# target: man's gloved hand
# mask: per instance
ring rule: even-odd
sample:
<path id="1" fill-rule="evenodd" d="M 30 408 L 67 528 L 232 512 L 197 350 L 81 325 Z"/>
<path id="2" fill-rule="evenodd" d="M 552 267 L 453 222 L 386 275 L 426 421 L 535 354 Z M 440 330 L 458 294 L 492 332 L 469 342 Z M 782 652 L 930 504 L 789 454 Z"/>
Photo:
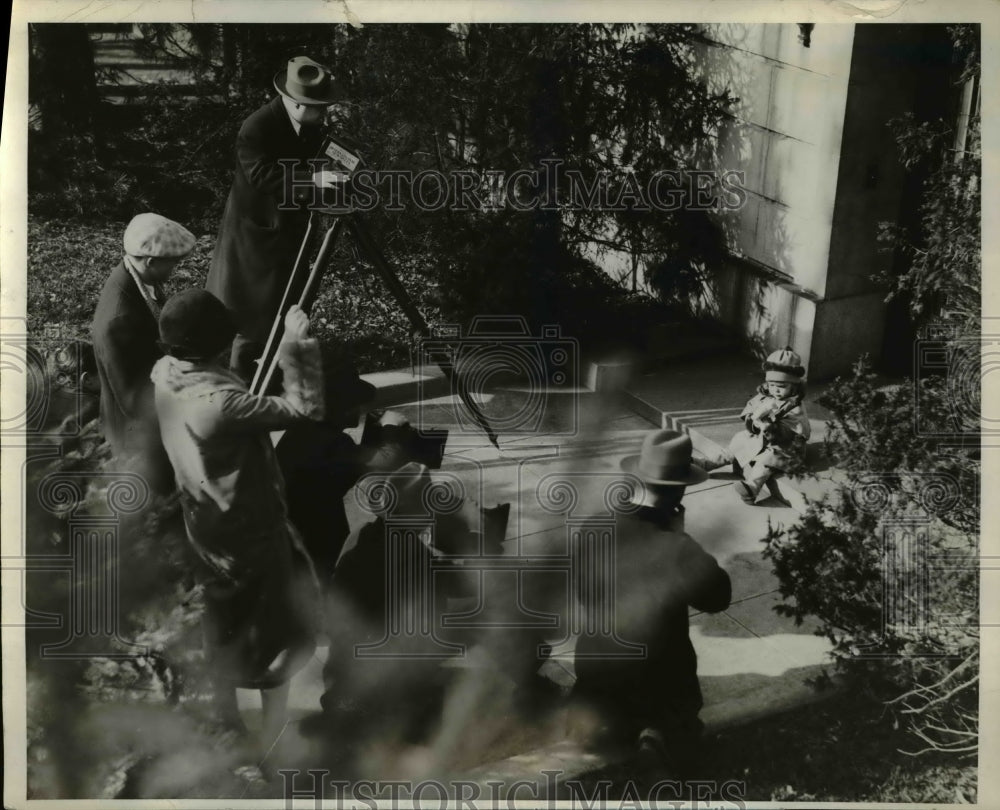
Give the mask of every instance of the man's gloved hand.
<path id="1" fill-rule="evenodd" d="M 320 189 L 331 189 L 344 182 L 348 179 L 348 174 L 344 172 L 338 172 L 326 170 L 323 170 L 313 173 L 313 184 Z"/>

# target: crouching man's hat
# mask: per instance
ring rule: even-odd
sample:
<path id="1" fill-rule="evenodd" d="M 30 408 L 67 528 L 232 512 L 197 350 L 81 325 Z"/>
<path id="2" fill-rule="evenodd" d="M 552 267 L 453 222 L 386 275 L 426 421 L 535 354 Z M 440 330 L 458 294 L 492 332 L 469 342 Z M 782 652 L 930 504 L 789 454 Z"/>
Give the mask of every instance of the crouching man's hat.
<path id="1" fill-rule="evenodd" d="M 703 468 L 692 463 L 692 443 L 689 435 L 673 430 L 656 430 L 646 436 L 641 447 L 640 454 L 629 456 L 622 460 L 621 467 L 624 471 L 636 475 L 648 484 L 671 486 L 683 486 L 696 484 L 707 480 L 707 473 Z"/>
<path id="2" fill-rule="evenodd" d="M 236 333 L 236 328 L 231 316 L 223 303 L 208 291 L 201 289 L 189 289 L 172 296 L 163 307 L 159 320 L 161 347 L 168 353 L 179 359 L 203 359 L 213 357 L 231 343 Z"/>
<path id="3" fill-rule="evenodd" d="M 805 369 L 798 354 L 793 351 L 790 346 L 769 355 L 761 366 L 765 373 L 765 382 L 778 382 L 799 383 L 805 381 Z"/>
<path id="4" fill-rule="evenodd" d="M 124 253 L 137 257 L 172 258 L 181 258 L 189 254 L 193 249 L 196 241 L 194 235 L 183 226 L 158 214 L 152 213 L 144 213 L 138 215 L 131 220 L 125 231 L 123 239 Z"/>

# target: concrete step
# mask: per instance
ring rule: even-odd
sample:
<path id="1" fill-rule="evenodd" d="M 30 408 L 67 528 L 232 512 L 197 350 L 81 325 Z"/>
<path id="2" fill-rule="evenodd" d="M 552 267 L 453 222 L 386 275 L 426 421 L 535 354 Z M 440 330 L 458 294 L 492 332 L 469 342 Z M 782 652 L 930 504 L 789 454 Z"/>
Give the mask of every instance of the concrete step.
<path id="1" fill-rule="evenodd" d="M 736 351 L 737 345 L 733 338 L 713 333 L 688 332 L 679 324 L 671 324 L 651 333 L 646 350 L 640 355 L 625 353 L 614 353 L 587 360 L 584 364 L 583 382 L 590 390 L 598 392 L 617 391 L 624 389 L 644 375 L 659 373 L 676 363 L 712 357 Z"/>
<path id="2" fill-rule="evenodd" d="M 444 396 L 450 393 L 450 383 L 438 366 L 417 366 L 419 367 L 361 374 L 361 378 L 374 386 L 376 390 L 373 408 L 384 408 L 404 403 Z"/>

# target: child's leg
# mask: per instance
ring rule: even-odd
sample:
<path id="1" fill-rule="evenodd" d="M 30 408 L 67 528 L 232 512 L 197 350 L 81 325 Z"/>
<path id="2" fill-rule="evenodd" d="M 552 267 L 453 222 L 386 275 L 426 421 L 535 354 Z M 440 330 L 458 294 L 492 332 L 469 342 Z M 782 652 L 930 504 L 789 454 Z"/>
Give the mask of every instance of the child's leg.
<path id="1" fill-rule="evenodd" d="M 748 453 L 747 447 L 754 439 L 745 431 L 741 431 L 732 438 L 727 448 L 722 448 L 715 457 L 696 458 L 695 462 L 708 472 L 730 464 L 734 464 L 734 471 L 738 472 L 737 468 L 740 463 L 736 456 Z"/>
<path id="2" fill-rule="evenodd" d="M 780 467 L 780 460 L 771 448 L 767 448 L 757 455 L 744 465 L 742 473 L 743 479 L 735 485 L 737 493 L 745 503 L 754 503 L 761 489 L 770 478 L 774 468 Z"/>
<path id="3" fill-rule="evenodd" d="M 781 457 L 770 446 L 757 455 L 744 469 L 743 480 L 756 496 L 762 487 L 771 477 L 775 469 L 781 469 L 783 465 Z"/>

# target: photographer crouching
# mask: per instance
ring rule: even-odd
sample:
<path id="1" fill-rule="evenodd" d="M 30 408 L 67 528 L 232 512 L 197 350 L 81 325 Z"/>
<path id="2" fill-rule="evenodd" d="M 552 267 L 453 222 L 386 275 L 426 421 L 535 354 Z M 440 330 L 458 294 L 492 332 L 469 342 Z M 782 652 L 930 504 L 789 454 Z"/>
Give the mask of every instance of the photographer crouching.
<path id="1" fill-rule="evenodd" d="M 326 415 L 320 422 L 301 422 L 288 428 L 277 442 L 276 453 L 284 480 L 290 520 L 300 532 L 325 588 L 329 585 L 350 529 L 343 500 L 363 475 L 374 472 L 389 473 L 413 460 L 433 469 L 440 467 L 447 431 L 433 431 L 421 434 L 400 414 L 392 411 L 367 412 L 359 442 L 346 432 L 359 427 L 361 411 L 371 405 L 375 394 L 375 387 L 362 379 L 353 366 L 325 352 L 323 357 Z"/>

